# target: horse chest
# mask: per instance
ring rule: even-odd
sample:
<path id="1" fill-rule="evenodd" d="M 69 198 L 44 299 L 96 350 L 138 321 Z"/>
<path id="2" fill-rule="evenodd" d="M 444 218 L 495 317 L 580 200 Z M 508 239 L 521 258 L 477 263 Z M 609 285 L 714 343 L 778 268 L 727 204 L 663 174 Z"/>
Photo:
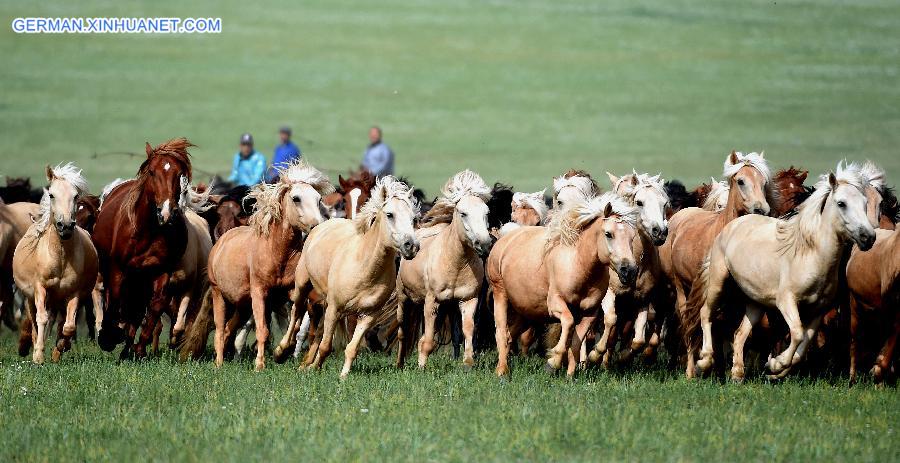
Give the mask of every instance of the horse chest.
<path id="1" fill-rule="evenodd" d="M 442 301 L 456 299 L 469 299 L 475 296 L 480 288 L 480 283 L 483 278 L 483 268 L 479 259 L 477 266 L 470 263 L 459 268 L 449 268 L 433 267 L 426 272 L 426 283 L 428 292 L 434 295 L 437 300 Z"/>

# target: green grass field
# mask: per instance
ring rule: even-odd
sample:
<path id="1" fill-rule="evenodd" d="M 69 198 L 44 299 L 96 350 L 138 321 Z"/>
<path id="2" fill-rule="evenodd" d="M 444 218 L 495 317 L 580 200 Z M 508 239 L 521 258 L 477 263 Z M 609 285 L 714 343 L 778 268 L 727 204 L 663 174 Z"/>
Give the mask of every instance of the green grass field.
<path id="1" fill-rule="evenodd" d="M 84 168 L 95 192 L 113 177 L 134 175 L 140 160 L 101 153 L 142 150 L 143 144 L 183 135 L 195 142 L 195 167 L 225 173 L 241 132 L 251 131 L 269 156 L 280 124 L 292 124 L 300 146 L 313 162 L 334 175 L 358 164 L 369 125 L 380 124 L 397 155 L 397 170 L 433 194 L 446 178 L 465 167 L 530 192 L 550 185 L 550 178 L 571 166 L 601 172 L 652 171 L 693 184 L 720 174 L 726 151 L 764 151 L 776 166 L 801 165 L 816 174 L 832 168 L 840 158 L 875 160 L 886 168 L 891 185 L 900 174 L 900 4 L 891 0 L 702 2 L 698 1 L 426 1 L 194 2 L 158 1 L 19 2 L 0 0 L 0 51 L 5 61 L 0 73 L 0 175 L 41 177 L 44 164 L 73 160 Z M 293 365 L 274 365 L 255 375 L 249 362 L 230 364 L 216 372 L 209 363 L 176 363 L 170 354 L 143 362 L 120 364 L 88 342 L 79 342 L 60 364 L 35 367 L 15 355 L 15 337 L 6 329 L 0 337 L 0 461 L 113 460 L 425 460 L 429 461 L 764 460 L 900 461 L 900 396 L 895 388 L 848 387 L 844 378 L 792 379 L 777 385 L 754 379 L 739 386 L 708 380 L 690 382 L 659 367 L 633 372 L 588 372 L 572 383 L 545 375 L 538 359 L 515 362 L 512 381 L 500 385 L 492 375 L 494 355 L 486 354 L 468 375 L 444 354 L 425 372 L 392 369 L 388 357 L 363 354 L 349 380 L 339 383 L 337 357 L 319 374 L 298 373 Z M 218 35 L 18 35 L 11 32 L 10 21 L 19 16 L 221 16 L 224 32 Z"/>

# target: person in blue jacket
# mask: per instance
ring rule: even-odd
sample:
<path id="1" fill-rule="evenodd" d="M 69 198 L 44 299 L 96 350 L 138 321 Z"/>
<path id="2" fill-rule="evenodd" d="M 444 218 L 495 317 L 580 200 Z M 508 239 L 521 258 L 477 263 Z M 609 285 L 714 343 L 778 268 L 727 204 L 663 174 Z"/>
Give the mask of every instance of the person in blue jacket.
<path id="1" fill-rule="evenodd" d="M 266 160 L 264 155 L 254 149 L 252 134 L 246 133 L 240 137 L 240 150 L 234 156 L 232 171 L 228 179 L 229 182 L 233 182 L 237 185 L 252 186 L 262 182 L 266 169 Z"/>
<path id="2" fill-rule="evenodd" d="M 362 167 L 377 177 L 388 175 L 394 174 L 394 154 L 388 145 L 383 142 L 381 128 L 377 126 L 372 126 L 369 131 L 369 145 L 367 146 L 363 156 Z"/>
<path id="3" fill-rule="evenodd" d="M 280 144 L 276 146 L 273 155 L 272 163 L 268 170 L 266 177 L 267 183 L 274 183 L 278 181 L 279 177 L 279 170 L 285 168 L 292 163 L 300 159 L 302 154 L 298 146 L 291 141 L 292 130 L 289 127 L 285 126 L 279 129 Z"/>

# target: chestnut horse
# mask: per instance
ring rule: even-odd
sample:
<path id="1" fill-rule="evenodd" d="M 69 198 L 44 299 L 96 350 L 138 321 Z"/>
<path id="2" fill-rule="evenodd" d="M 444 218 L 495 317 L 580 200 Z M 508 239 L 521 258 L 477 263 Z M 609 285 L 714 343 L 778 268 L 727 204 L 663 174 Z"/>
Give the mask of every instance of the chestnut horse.
<path id="1" fill-rule="evenodd" d="M 684 209 L 673 215 L 669 222 L 669 236 L 659 251 L 663 269 L 675 292 L 675 314 L 683 326 L 686 322 L 683 318 L 685 313 L 687 297 L 714 240 L 721 230 L 730 222 L 736 218 L 749 213 L 767 215 L 776 202 L 775 197 L 776 193 L 768 165 L 762 154 L 752 153 L 745 155 L 734 151 L 725 158 L 723 176 L 729 182 L 729 195 L 726 209 L 716 212 L 695 208 Z M 688 371 L 693 371 L 693 358 L 688 356 Z"/>
<path id="2" fill-rule="evenodd" d="M 580 360 L 582 341 L 593 325 L 603 296 L 606 292 L 610 269 L 618 272 L 623 281 L 631 282 L 637 273 L 632 244 L 637 234 L 638 211 L 613 192 L 598 196 L 568 201 L 565 208 L 554 212 L 548 227 L 522 227 L 502 236 L 495 244 L 487 260 L 487 274 L 494 296 L 494 313 L 498 354 L 497 375 L 503 378 L 509 374 L 508 355 L 512 339 L 509 331 L 508 314 L 512 313 L 533 323 L 560 322 L 561 330 L 559 340 L 549 353 L 547 368 L 556 371 L 562 366 L 564 355 L 568 353 L 567 375 L 572 377 Z"/>
<path id="3" fill-rule="evenodd" d="M 64 321 L 57 343 L 52 352 L 52 361 L 58 361 L 61 354 L 69 349 L 76 329 L 76 314 L 80 299 L 86 299 L 90 296 L 97 278 L 98 258 L 89 234 L 76 225 L 75 215 L 78 201 L 87 191 L 87 183 L 80 170 L 70 163 L 52 168 L 47 165 L 47 177 L 49 184 L 41 201 L 38 216 L 18 244 L 13 259 L 13 271 L 16 284 L 25 298 L 26 315 L 31 333 L 31 343 L 34 347 L 33 362 L 39 364 L 44 363 L 44 348 L 50 323 L 64 309 Z M 47 230 L 52 224 L 54 231 Z M 25 350 L 20 345 L 20 354 Z"/>
<path id="4" fill-rule="evenodd" d="M 840 285 L 839 274 L 846 245 L 854 243 L 862 250 L 868 250 L 875 243 L 875 231 L 866 214 L 868 200 L 865 192 L 868 182 L 857 165 L 839 163 L 835 173 L 824 175 L 816 185 L 814 193 L 801 205 L 797 214 L 787 220 L 751 215 L 738 218 L 728 224 L 717 237 L 691 293 L 683 328 L 689 356 L 694 353 L 697 319 L 702 331 L 702 348 L 696 364 L 701 373 L 712 367 L 715 344 L 713 340 L 713 313 L 722 309 L 734 311 L 738 307 L 744 306 L 742 320 L 733 337 L 733 357 L 732 380 L 741 381 L 744 377 L 744 345 L 752 330 L 766 309 L 775 308 L 781 313 L 790 331 L 790 343 L 784 351 L 766 362 L 771 378 L 783 377 L 803 359 L 825 312 L 832 307 Z M 735 301 L 726 305 L 725 299 Z"/>
<path id="5" fill-rule="evenodd" d="M 147 143 L 145 149 L 148 158 L 141 164 L 136 179 L 125 181 L 112 188 L 103 201 L 93 235 L 93 240 L 100 258 L 100 273 L 105 289 L 104 314 L 97 342 L 103 350 L 111 351 L 119 344 L 124 342 L 125 346 L 120 355 L 123 359 L 130 354 L 139 324 L 144 321 L 141 331 L 141 340 L 133 353 L 140 358 L 145 355 L 144 347 L 150 339 L 161 312 L 166 308 L 165 290 L 171 273 L 177 266 L 185 250 L 187 238 L 187 231 L 182 210 L 182 177 L 191 180 L 191 164 L 188 148 L 195 146 L 184 138 L 175 138 L 153 148 Z"/>

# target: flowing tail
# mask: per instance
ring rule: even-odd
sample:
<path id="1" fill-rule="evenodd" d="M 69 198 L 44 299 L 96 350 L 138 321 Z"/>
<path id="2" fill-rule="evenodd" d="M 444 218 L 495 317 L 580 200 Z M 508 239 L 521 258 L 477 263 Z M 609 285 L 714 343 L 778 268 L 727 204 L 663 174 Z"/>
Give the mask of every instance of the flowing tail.
<path id="1" fill-rule="evenodd" d="M 198 359 L 205 353 L 209 335 L 213 328 L 213 307 L 212 300 L 211 289 L 207 284 L 207 288 L 203 295 L 199 310 L 192 324 L 191 323 L 183 337 L 181 344 L 177 347 L 182 361 L 190 359 Z"/>
<path id="2" fill-rule="evenodd" d="M 679 316 L 683 342 L 687 350 L 687 355 L 693 355 L 697 350 L 699 346 L 700 335 L 699 331 L 700 323 L 700 312 L 703 306 L 706 302 L 707 294 L 707 289 L 709 282 L 709 256 L 707 256 L 701 268 L 701 272 L 693 282 L 691 291 L 687 300 L 685 309 Z"/>

